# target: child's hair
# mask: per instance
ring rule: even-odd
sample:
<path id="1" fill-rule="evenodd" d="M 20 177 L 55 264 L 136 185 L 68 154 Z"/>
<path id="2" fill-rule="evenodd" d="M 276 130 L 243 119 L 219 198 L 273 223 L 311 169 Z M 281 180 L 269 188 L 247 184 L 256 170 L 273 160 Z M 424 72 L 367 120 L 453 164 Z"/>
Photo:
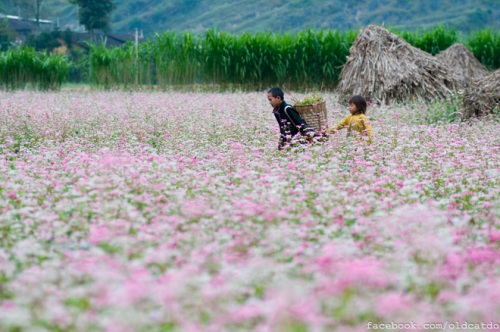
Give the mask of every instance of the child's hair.
<path id="1" fill-rule="evenodd" d="M 283 101 L 284 97 L 284 93 L 281 89 L 277 87 L 272 87 L 274 88 L 269 89 L 268 93 L 272 93 L 270 94 L 274 97 L 278 97 L 279 96 Z"/>
<path id="2" fill-rule="evenodd" d="M 367 103 L 365 99 L 362 96 L 358 95 L 353 95 L 349 100 L 349 104 L 355 104 L 357 109 L 357 112 L 360 113 L 365 114 L 366 112 L 367 107 Z"/>

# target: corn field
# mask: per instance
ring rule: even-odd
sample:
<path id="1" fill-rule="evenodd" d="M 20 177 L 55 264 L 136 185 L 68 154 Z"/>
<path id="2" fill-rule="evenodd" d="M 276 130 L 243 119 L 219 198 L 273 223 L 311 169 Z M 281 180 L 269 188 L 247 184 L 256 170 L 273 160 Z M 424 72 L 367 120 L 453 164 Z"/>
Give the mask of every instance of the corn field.
<path id="1" fill-rule="evenodd" d="M 455 30 L 441 26 L 440 26 L 432 30 L 426 31 L 418 31 L 414 32 L 394 30 L 392 32 L 400 36 L 413 46 L 433 55 L 435 55 L 451 46 L 459 41 L 458 34 Z"/>
<path id="2" fill-rule="evenodd" d="M 31 88 L 37 90 L 58 90 L 64 81 L 69 70 L 70 64 L 68 60 L 62 56 L 52 56 L 44 52 L 35 52 L 34 48 L 25 47 L 24 48 L 12 49 L 0 53 L 0 75 L 1 87 L 5 90 L 15 90 L 27 88 Z"/>
<path id="3" fill-rule="evenodd" d="M 90 67 L 92 84 L 105 88 L 110 88 L 116 86 L 125 87 L 136 84 L 143 86 L 156 86 L 161 89 L 179 85 L 206 84 L 219 86 L 225 90 L 233 88 L 252 89 L 261 89 L 275 83 L 290 89 L 319 88 L 330 89 L 334 88 L 350 47 L 356 36 L 353 31 L 343 32 L 335 31 L 317 32 L 309 31 L 294 35 L 265 33 L 236 35 L 210 29 L 203 38 L 188 32 L 181 33 L 167 32 L 155 36 L 154 40 L 140 44 L 136 55 L 135 45 L 128 43 L 122 47 L 106 49 L 103 45 L 90 46 Z"/>
<path id="4" fill-rule="evenodd" d="M 51 56 L 46 53 L 36 53 L 31 47 L 1 52 L 0 63 L 2 85 L 4 89 L 22 89 L 28 86 L 40 90 L 56 89 L 65 81 L 68 71 L 82 73 L 77 77 L 86 77 L 92 86 L 105 89 L 124 88 L 168 89 L 196 85 L 210 86 L 224 90 L 261 90 L 273 85 L 278 85 L 290 90 L 333 90 L 337 85 L 340 73 L 358 32 L 353 30 L 345 31 L 330 30 L 322 31 L 309 30 L 298 34 L 248 33 L 237 35 L 212 29 L 201 35 L 190 32 L 162 32 L 138 45 L 129 42 L 120 47 L 107 48 L 104 44 L 89 44 L 88 61 L 71 63 L 61 56 Z M 500 33 L 489 29 L 478 31 L 465 38 L 452 29 L 439 26 L 432 30 L 424 31 L 405 31 L 391 30 L 414 46 L 434 55 L 458 42 L 464 43 L 483 64 L 492 69 L 500 68 Z"/>
<path id="5" fill-rule="evenodd" d="M 492 32 L 490 28 L 485 30 L 481 30 L 474 33 L 468 44 L 469 48 L 476 58 L 487 67 L 491 69 L 496 69 L 500 68 L 500 32 Z"/>
<path id="6" fill-rule="evenodd" d="M 102 46 L 92 48 L 90 56 L 92 84 L 101 88 L 122 87 L 137 85 L 162 89 L 195 84 L 219 87 L 223 90 L 239 89 L 248 90 L 259 90 L 274 85 L 278 85 L 290 90 L 333 90 L 336 86 L 350 48 L 357 35 L 357 31 L 315 31 L 309 30 L 299 34 L 247 33 L 236 35 L 212 29 L 202 36 L 190 32 L 178 33 L 169 31 L 156 35 L 154 39 L 141 44 L 136 55 L 133 44 L 127 44 L 119 48 L 106 49 Z M 492 69 L 499 68 L 500 34 L 489 29 L 478 31 L 465 40 L 455 30 L 441 26 L 429 31 L 393 31 L 414 46 L 434 55 L 459 42 L 465 43 L 479 60 Z"/>

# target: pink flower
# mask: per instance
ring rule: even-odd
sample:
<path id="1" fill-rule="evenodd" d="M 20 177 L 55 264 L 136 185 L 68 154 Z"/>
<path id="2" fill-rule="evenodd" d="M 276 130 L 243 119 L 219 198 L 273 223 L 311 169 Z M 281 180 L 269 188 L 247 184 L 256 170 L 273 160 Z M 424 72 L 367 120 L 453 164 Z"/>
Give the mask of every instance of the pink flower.
<path id="1" fill-rule="evenodd" d="M 89 242 L 93 245 L 96 245 L 102 242 L 106 242 L 110 237 L 111 235 L 109 231 L 106 227 L 100 227 L 95 225 L 91 225 L 90 228 Z"/>
<path id="2" fill-rule="evenodd" d="M 496 242 L 500 242 L 500 230 L 494 229 L 493 228 L 490 232 L 489 237 L 489 242 L 492 243 Z"/>
<path id="3" fill-rule="evenodd" d="M 411 303 L 407 295 L 396 292 L 392 292 L 381 296 L 377 299 L 376 308 L 376 313 L 382 316 L 389 317 L 396 315 L 400 312 L 405 311 L 411 308 Z"/>
<path id="4" fill-rule="evenodd" d="M 492 263 L 499 260 L 500 258 L 500 251 L 495 249 L 491 247 L 476 247 L 470 249 L 468 255 L 466 256 L 468 260 L 469 261 L 476 264 L 485 263 Z"/>
<path id="5" fill-rule="evenodd" d="M 489 208 L 493 207 L 493 204 L 489 202 L 483 202 L 483 204 L 484 208 L 489 209 Z"/>
<path id="6" fill-rule="evenodd" d="M 16 308 L 16 306 L 13 302 L 7 301 L 3 302 L 0 306 L 0 308 L 3 310 L 11 310 Z"/>
<path id="7" fill-rule="evenodd" d="M 249 320 L 250 320 L 263 315 L 263 306 L 256 303 L 254 304 L 247 304 L 240 307 L 232 313 L 231 317 L 233 322 L 238 323 L 243 322 Z"/>
<path id="8" fill-rule="evenodd" d="M 354 284 L 362 286 L 385 287 L 390 281 L 389 276 L 384 269 L 381 261 L 368 257 L 366 257 L 338 264 L 338 269 L 340 276 L 341 283 L 345 284 L 346 286 Z"/>
<path id="9" fill-rule="evenodd" d="M 453 302 L 457 300 L 460 296 L 460 295 L 455 292 L 445 290 L 440 292 L 438 297 L 438 301 L 443 302 Z"/>

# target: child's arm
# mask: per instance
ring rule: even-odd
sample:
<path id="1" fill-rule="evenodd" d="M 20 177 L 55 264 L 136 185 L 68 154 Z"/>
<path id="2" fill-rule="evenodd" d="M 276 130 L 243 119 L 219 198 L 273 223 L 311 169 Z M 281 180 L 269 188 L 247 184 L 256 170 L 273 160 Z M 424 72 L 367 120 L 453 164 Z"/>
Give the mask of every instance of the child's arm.
<path id="1" fill-rule="evenodd" d="M 373 129 L 371 124 L 368 118 L 367 117 L 363 117 L 365 118 L 361 119 L 363 128 L 363 132 L 362 134 L 366 136 L 371 137 L 373 134 Z"/>
<path id="2" fill-rule="evenodd" d="M 372 144 L 372 140 L 373 130 L 370 122 L 369 120 L 366 116 L 361 119 L 362 131 L 362 136 L 367 136 L 368 138 L 367 140 L 368 144 Z"/>
<path id="3" fill-rule="evenodd" d="M 327 134 L 334 134 L 335 132 L 336 131 L 348 126 L 348 120 L 350 116 L 348 114 L 343 120 L 332 126 L 327 128 L 327 131 L 326 129 Z"/>

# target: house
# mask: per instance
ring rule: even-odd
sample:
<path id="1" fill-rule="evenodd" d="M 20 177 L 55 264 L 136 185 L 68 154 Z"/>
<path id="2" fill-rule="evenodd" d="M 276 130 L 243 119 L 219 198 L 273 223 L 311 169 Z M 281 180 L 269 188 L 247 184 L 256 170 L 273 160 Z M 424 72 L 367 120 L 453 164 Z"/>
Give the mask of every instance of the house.
<path id="1" fill-rule="evenodd" d="M 55 30 L 57 25 L 53 21 L 40 19 L 38 25 L 35 19 L 24 19 L 18 16 L 0 14 L 0 21 L 7 20 L 8 26 L 16 35 L 19 42 L 24 42 L 29 35 L 37 35 L 43 32 L 51 32 Z M 135 42 L 135 34 L 122 34 L 114 33 L 104 34 L 103 32 L 97 31 L 92 34 L 88 32 L 71 31 L 71 37 L 72 43 L 84 48 L 87 48 L 87 42 L 105 42 L 106 47 L 120 46 L 128 41 Z M 138 38 L 142 40 L 143 37 L 142 32 Z"/>
<path id="2" fill-rule="evenodd" d="M 40 19 L 37 24 L 36 19 L 24 19 L 18 16 L 7 15 L 0 13 L 0 21 L 7 20 L 8 27 L 24 40 L 28 35 L 33 34 L 38 34 L 41 32 L 49 32 L 53 30 L 55 26 L 54 22 L 49 20 L 44 20 Z"/>
<path id="3" fill-rule="evenodd" d="M 135 42 L 135 34 L 121 34 L 113 33 L 105 34 L 101 32 L 96 32 L 92 35 L 87 32 L 83 33 L 77 32 L 72 32 L 72 39 L 73 43 L 81 46 L 86 48 L 86 43 L 91 41 L 99 43 L 104 42 L 106 47 L 115 47 L 120 46 L 128 42 Z M 145 38 L 141 35 L 142 36 L 138 36 L 138 39 L 142 39 Z"/>

